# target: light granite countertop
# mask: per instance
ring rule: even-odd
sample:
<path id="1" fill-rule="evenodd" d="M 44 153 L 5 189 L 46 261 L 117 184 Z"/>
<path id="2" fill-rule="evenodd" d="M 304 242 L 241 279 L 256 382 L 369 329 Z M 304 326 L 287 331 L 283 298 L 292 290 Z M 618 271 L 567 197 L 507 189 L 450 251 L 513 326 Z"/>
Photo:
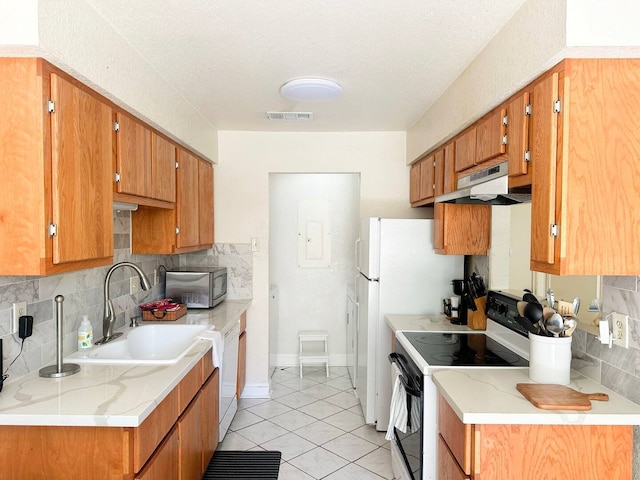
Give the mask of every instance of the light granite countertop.
<path id="1" fill-rule="evenodd" d="M 603 392 L 609 395 L 609 401 L 591 401 L 592 409 L 587 411 L 565 410 L 545 410 L 537 408 L 526 399 L 516 388 L 516 383 L 535 383 L 528 376 L 528 369 L 484 369 L 462 368 L 464 369 L 440 370 L 433 373 L 432 378 L 440 393 L 446 400 L 464 424 L 494 424 L 591 425 L 640 425 L 640 406 L 576 372 L 572 372 L 571 382 L 568 386 L 580 392 L 589 393 Z"/>
<path id="2" fill-rule="evenodd" d="M 82 364 L 78 374 L 56 379 L 43 378 L 35 371 L 6 383 L 0 396 L 0 425 L 94 426 L 138 427 L 153 410 L 212 347 L 212 341 L 198 339 L 183 358 L 173 365 L 98 365 Z M 211 330 L 218 330 L 224 333 L 235 324 L 250 305 L 252 301 L 242 300 L 228 300 L 210 310 L 189 310 L 186 316 L 172 323 L 185 323 L 209 325 Z M 143 322 L 145 324 L 167 322 Z"/>
<path id="3" fill-rule="evenodd" d="M 424 331 L 439 332 L 462 331 L 474 331 L 466 325 L 456 325 L 451 323 L 443 313 L 435 313 L 434 314 L 414 315 L 385 315 L 385 321 L 394 333 L 397 331 Z"/>

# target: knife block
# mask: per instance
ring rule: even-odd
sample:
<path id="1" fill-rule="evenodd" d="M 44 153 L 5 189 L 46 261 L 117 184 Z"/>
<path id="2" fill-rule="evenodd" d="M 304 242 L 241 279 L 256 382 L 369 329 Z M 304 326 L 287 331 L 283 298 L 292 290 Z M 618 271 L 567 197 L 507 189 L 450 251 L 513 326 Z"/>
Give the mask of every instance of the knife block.
<path id="1" fill-rule="evenodd" d="M 470 309 L 469 308 L 467 318 L 467 326 L 472 329 L 482 330 L 486 329 L 487 322 L 486 311 L 486 306 L 487 296 L 482 296 L 484 297 L 479 297 L 474 300 L 477 308 L 476 312 Z"/>

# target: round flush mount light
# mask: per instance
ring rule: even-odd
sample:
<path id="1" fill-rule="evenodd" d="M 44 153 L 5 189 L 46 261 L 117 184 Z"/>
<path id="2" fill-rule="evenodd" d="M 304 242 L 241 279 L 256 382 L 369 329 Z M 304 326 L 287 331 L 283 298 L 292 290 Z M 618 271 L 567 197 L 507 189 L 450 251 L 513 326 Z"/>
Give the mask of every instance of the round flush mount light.
<path id="1" fill-rule="evenodd" d="M 281 95 L 287 99 L 299 102 L 324 102 L 334 100 L 338 98 L 342 95 L 342 87 L 334 81 L 325 79 L 315 78 L 302 78 L 289 81 L 282 86 L 280 90 Z"/>

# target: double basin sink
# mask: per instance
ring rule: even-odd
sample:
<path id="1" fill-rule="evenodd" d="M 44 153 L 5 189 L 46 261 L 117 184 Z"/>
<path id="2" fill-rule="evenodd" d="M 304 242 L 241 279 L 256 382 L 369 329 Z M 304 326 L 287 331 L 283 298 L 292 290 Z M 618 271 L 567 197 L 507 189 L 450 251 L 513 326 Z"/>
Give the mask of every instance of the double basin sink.
<path id="1" fill-rule="evenodd" d="M 125 331 L 124 335 L 105 344 L 95 346 L 86 350 L 80 350 L 66 357 L 65 360 L 75 363 L 94 364 L 120 364 L 163 365 L 174 364 L 183 358 L 204 331 L 210 328 L 210 325 L 188 324 L 152 324 L 136 327 Z"/>

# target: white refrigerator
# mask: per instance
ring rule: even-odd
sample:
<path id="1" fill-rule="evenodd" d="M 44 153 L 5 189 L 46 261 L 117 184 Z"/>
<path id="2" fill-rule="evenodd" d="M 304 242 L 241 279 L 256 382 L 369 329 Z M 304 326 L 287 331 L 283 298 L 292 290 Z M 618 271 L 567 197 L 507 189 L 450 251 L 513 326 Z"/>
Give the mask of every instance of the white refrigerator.
<path id="1" fill-rule="evenodd" d="M 391 331 L 385 322 L 385 314 L 417 315 L 442 312 L 442 299 L 452 296 L 451 279 L 463 278 L 464 268 L 464 255 L 435 255 L 433 247 L 434 221 L 426 219 L 402 219 L 364 218 L 361 225 L 360 237 L 356 242 L 356 285 L 358 312 L 356 379 L 356 391 L 367 424 L 376 424 L 377 430 L 386 430 L 388 425 L 391 394 L 391 369 L 388 359 L 391 348 Z"/>

